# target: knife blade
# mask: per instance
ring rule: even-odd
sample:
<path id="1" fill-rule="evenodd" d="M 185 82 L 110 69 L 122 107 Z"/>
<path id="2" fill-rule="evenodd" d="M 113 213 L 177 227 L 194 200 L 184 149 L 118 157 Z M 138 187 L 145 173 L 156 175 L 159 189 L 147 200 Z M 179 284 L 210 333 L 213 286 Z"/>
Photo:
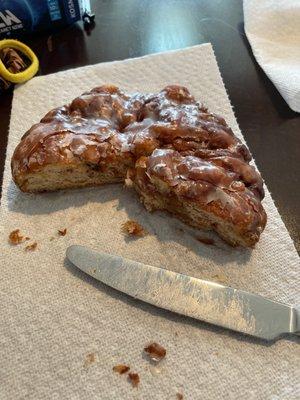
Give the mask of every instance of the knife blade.
<path id="1" fill-rule="evenodd" d="M 107 285 L 130 296 L 164 309 L 216 325 L 246 334 L 267 340 L 273 340 L 285 333 L 300 334 L 300 308 L 278 302 L 244 291 L 221 285 L 217 283 L 196 278 L 127 259 L 119 256 L 98 252 L 83 246 L 74 245 L 67 248 L 66 257 L 79 269 Z"/>

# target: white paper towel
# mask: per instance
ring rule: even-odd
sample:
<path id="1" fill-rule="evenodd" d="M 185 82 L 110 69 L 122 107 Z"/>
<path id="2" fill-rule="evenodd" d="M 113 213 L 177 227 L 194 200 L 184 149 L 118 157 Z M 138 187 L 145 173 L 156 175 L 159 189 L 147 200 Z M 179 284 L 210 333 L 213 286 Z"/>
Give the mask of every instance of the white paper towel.
<path id="1" fill-rule="evenodd" d="M 255 250 L 233 249 L 217 239 L 218 247 L 204 245 L 195 239 L 195 231 L 162 212 L 149 214 L 139 202 L 135 193 L 118 185 L 37 195 L 22 194 L 12 182 L 9 165 L 11 155 L 22 134 L 52 108 L 69 101 L 80 93 L 102 83 L 113 83 L 127 90 L 157 91 L 169 83 L 180 83 L 190 88 L 194 95 L 213 111 L 224 115 L 236 134 L 241 135 L 223 84 L 211 46 L 203 45 L 183 50 L 127 61 L 95 65 L 36 78 L 15 89 L 3 189 L 1 216 L 2 220 L 0 298 L 2 321 L 0 325 L 0 399 L 62 399 L 66 400 L 121 399 L 175 399 L 177 392 L 184 393 L 184 399 L 282 399 L 299 400 L 299 341 L 283 339 L 271 345 L 192 320 L 137 302 L 98 283 L 64 261 L 66 246 L 76 243 L 202 278 L 224 281 L 228 284 L 290 303 L 299 303 L 299 259 L 292 242 L 268 192 L 264 204 L 269 218 L 267 226 Z M 153 339 L 167 348 L 167 356 L 158 375 L 151 373 L 149 362 L 141 356 L 144 345 Z M 151 234 L 138 240 L 127 240 L 120 231 L 121 224 L 130 218 L 137 219 Z M 39 243 L 35 252 L 24 252 L 25 244 L 13 247 L 6 243 L 9 232 L 17 228 Z M 112 372 L 112 366 L 123 362 L 140 374 L 141 383 L 138 389 L 132 388 L 125 378 Z M 56 230 L 67 228 L 67 236 L 59 237 Z M 95 362 L 86 362 L 90 353 L 94 354 Z"/>
<path id="2" fill-rule="evenodd" d="M 272 81 L 292 110 L 300 113 L 300 0 L 244 0 L 244 17 L 245 31 L 252 48 L 253 53 L 257 61 L 268 76 Z"/>

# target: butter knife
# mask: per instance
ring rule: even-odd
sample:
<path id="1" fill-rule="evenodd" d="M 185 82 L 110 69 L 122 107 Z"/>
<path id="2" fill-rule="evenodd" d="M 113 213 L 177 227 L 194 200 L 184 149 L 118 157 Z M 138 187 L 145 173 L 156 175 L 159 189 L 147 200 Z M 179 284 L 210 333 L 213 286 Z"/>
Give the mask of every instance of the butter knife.
<path id="1" fill-rule="evenodd" d="M 73 245 L 68 248 L 66 254 L 68 259 L 78 268 L 96 279 L 113 288 L 135 298 L 167 310 L 239 332 L 267 340 L 273 340 L 286 333 L 300 335 L 300 308 L 278 302 L 244 291 L 221 285 L 217 283 L 196 278 L 138 262 L 114 255 L 94 251 L 83 246 Z"/>

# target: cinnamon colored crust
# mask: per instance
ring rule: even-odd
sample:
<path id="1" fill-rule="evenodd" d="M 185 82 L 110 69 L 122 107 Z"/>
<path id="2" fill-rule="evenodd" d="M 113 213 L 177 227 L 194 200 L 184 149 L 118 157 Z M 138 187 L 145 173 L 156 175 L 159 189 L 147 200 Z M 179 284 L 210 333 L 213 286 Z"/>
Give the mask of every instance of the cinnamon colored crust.
<path id="1" fill-rule="evenodd" d="M 215 231 L 231 245 L 253 246 L 257 241 L 266 224 L 266 214 L 256 193 L 256 189 L 250 189 L 246 187 L 244 182 L 240 181 L 235 174 L 230 174 L 223 168 L 193 156 L 183 156 L 174 150 L 164 149 L 156 149 L 150 157 L 141 157 L 137 162 L 135 168 L 128 172 L 128 177 L 132 182 L 146 208 L 150 211 L 158 209 L 167 210 L 191 226 Z"/>
<path id="2" fill-rule="evenodd" d="M 266 224 L 266 215 L 261 203 L 264 194 L 261 176 L 249 163 L 251 156 L 247 148 L 234 135 L 223 118 L 209 112 L 194 99 L 186 88 L 174 85 L 167 87 L 157 94 L 126 94 L 114 86 L 105 85 L 94 89 L 73 100 L 70 104 L 51 111 L 25 134 L 15 150 L 12 160 L 12 174 L 15 182 L 24 192 L 38 192 L 124 181 L 127 175 L 140 195 L 148 209 L 163 209 L 171 212 L 192 226 L 215 230 L 228 242 L 233 245 L 254 246 Z"/>

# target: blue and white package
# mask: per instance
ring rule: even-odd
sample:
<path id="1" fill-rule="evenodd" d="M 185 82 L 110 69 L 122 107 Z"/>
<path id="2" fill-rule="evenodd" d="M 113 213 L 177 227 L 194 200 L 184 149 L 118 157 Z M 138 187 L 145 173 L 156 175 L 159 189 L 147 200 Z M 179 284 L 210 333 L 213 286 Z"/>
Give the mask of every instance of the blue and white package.
<path id="1" fill-rule="evenodd" d="M 73 23 L 80 20 L 84 13 L 90 13 L 90 0 L 0 0 L 0 38 L 14 38 L 23 35 L 27 33 L 31 34 L 35 32 L 46 30 L 56 29 Z"/>

